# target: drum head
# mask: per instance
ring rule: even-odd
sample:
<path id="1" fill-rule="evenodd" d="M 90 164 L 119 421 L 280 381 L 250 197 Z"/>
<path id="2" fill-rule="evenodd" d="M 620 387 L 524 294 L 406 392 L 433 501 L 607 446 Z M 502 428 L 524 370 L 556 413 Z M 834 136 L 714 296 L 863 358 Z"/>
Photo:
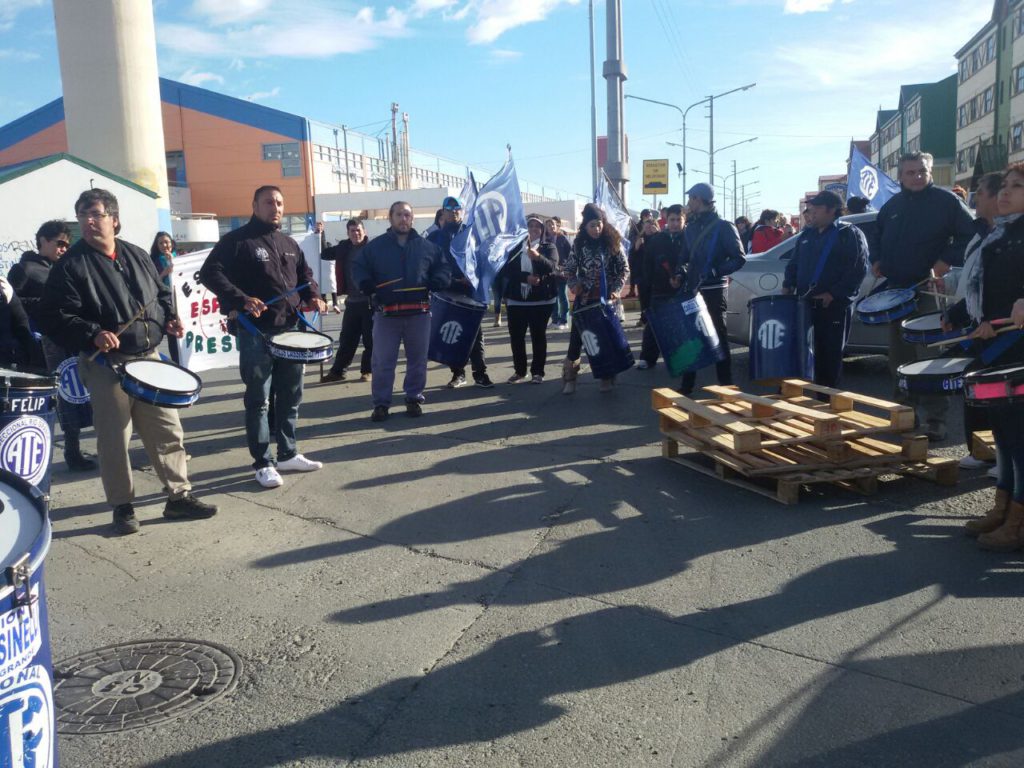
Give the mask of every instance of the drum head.
<path id="1" fill-rule="evenodd" d="M 7 388 L 52 388 L 56 386 L 56 381 L 54 377 L 50 376 L 43 376 L 4 368 L 0 368 L 0 386 Z"/>
<path id="2" fill-rule="evenodd" d="M 270 341 L 275 345 L 285 348 L 301 350 L 320 349 L 333 343 L 329 336 L 316 332 L 287 331 L 270 337 Z"/>
<path id="3" fill-rule="evenodd" d="M 965 380 L 968 380 L 988 383 L 1002 381 L 1008 381 L 1013 380 L 1020 381 L 1024 380 L 1024 365 L 1013 365 L 1000 367 L 983 369 L 966 374 Z"/>
<path id="4" fill-rule="evenodd" d="M 898 371 L 901 375 L 914 376 L 918 375 L 939 376 L 956 376 L 962 374 L 966 368 L 974 362 L 974 358 L 939 358 L 914 362 L 899 366 Z"/>
<path id="5" fill-rule="evenodd" d="M 8 472 L 0 472 L 0 567 L 6 568 L 31 551 L 34 543 L 39 537 L 43 530 L 45 520 L 41 498 L 33 494 L 31 487 Z"/>
<path id="6" fill-rule="evenodd" d="M 462 294 L 454 294 L 449 292 L 434 293 L 431 297 L 452 304 L 461 305 L 475 309 L 486 309 L 486 305 Z"/>
<path id="7" fill-rule="evenodd" d="M 124 364 L 125 374 L 146 386 L 153 389 L 168 392 L 187 394 L 194 392 L 201 387 L 201 381 L 198 376 L 184 368 L 169 362 L 159 360 L 146 359 L 129 361 Z"/>
<path id="8" fill-rule="evenodd" d="M 861 300 L 857 306 L 858 312 L 884 312 L 914 300 L 916 292 L 912 289 L 889 289 L 867 297 Z"/>
<path id="9" fill-rule="evenodd" d="M 941 331 L 942 327 L 942 312 L 936 312 L 923 315 L 902 321 L 901 325 L 903 329 L 910 331 L 919 331 L 923 332 L 932 331 Z"/>

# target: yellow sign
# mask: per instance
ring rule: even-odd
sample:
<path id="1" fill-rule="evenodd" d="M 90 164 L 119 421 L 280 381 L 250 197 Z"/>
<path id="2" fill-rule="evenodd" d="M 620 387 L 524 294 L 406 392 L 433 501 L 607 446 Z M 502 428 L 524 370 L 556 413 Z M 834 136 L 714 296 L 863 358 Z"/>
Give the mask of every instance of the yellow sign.
<path id="1" fill-rule="evenodd" d="M 657 160 L 643 160 L 643 194 L 649 194 L 662 195 L 668 193 L 669 189 L 668 183 L 669 179 L 669 162 L 666 158 Z"/>

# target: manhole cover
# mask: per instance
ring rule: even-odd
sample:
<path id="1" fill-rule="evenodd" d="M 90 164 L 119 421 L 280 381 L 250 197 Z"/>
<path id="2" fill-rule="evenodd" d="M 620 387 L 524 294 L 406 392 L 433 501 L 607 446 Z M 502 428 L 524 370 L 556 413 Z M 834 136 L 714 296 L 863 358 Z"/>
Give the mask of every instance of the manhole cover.
<path id="1" fill-rule="evenodd" d="M 194 712 L 233 689 L 241 670 L 241 661 L 231 650 L 219 645 L 188 640 L 155 640 L 114 645 L 90 651 L 57 664 L 54 671 L 54 697 L 57 713 L 57 731 L 63 734 L 90 734 L 126 730 L 156 724 Z"/>

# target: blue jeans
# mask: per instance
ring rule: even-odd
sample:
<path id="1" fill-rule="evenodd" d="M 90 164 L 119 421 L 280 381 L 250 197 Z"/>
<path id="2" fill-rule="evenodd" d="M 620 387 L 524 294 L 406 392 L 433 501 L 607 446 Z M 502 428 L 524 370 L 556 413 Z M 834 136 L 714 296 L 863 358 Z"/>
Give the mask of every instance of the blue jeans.
<path id="1" fill-rule="evenodd" d="M 285 461 L 296 455 L 296 427 L 302 395 L 304 363 L 275 358 L 270 355 L 262 338 L 254 336 L 240 328 L 237 337 L 239 352 L 239 371 L 245 387 L 244 400 L 246 436 L 250 453 L 254 460 L 253 468 L 258 469 L 276 464 L 270 449 L 270 438 L 268 416 L 269 397 L 272 384 L 275 397 L 274 409 L 276 425 L 277 461 Z"/>
<path id="2" fill-rule="evenodd" d="M 377 311 L 373 318 L 373 339 L 371 388 L 374 406 L 390 407 L 400 345 L 404 345 L 406 361 L 406 370 L 403 386 L 406 402 L 422 402 L 427 374 L 427 358 L 431 328 L 431 316 L 426 313 L 395 317 L 387 317 Z"/>
<path id="3" fill-rule="evenodd" d="M 993 406 L 990 410 L 992 429 L 995 440 L 998 464 L 998 476 L 996 487 L 1011 494 L 1013 502 L 1024 503 L 1024 433 L 1024 408 L 1019 404 L 1001 406 Z"/>
<path id="4" fill-rule="evenodd" d="M 552 322 L 559 325 L 566 325 L 568 321 L 569 304 L 565 279 L 557 279 L 555 290 L 556 301 L 552 309 Z"/>

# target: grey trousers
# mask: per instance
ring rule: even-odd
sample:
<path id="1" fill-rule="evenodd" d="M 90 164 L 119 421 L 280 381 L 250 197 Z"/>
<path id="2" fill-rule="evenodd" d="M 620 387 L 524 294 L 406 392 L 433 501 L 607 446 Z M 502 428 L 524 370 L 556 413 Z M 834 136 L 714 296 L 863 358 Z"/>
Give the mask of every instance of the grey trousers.
<path id="1" fill-rule="evenodd" d="M 373 346 L 371 367 L 373 372 L 371 387 L 374 406 L 390 407 L 391 403 L 400 343 L 405 347 L 406 369 L 403 385 L 406 402 L 421 401 L 426 382 L 427 358 L 432 318 L 426 313 L 397 317 L 386 317 L 377 311 L 373 318 Z"/>
<path id="2" fill-rule="evenodd" d="M 173 500 L 179 498 L 192 489 L 187 477 L 186 453 L 183 441 L 183 432 L 177 411 L 148 404 L 130 397 L 121 389 L 119 376 L 108 366 L 91 361 L 83 354 L 79 356 L 79 373 L 89 390 L 95 418 L 94 423 L 102 484 L 108 503 L 115 506 L 133 502 L 134 488 L 128 451 L 133 429 L 138 433 L 157 476 Z M 142 358 L 159 359 L 159 355 L 154 352 L 143 356 L 110 356 L 115 360 Z"/>

